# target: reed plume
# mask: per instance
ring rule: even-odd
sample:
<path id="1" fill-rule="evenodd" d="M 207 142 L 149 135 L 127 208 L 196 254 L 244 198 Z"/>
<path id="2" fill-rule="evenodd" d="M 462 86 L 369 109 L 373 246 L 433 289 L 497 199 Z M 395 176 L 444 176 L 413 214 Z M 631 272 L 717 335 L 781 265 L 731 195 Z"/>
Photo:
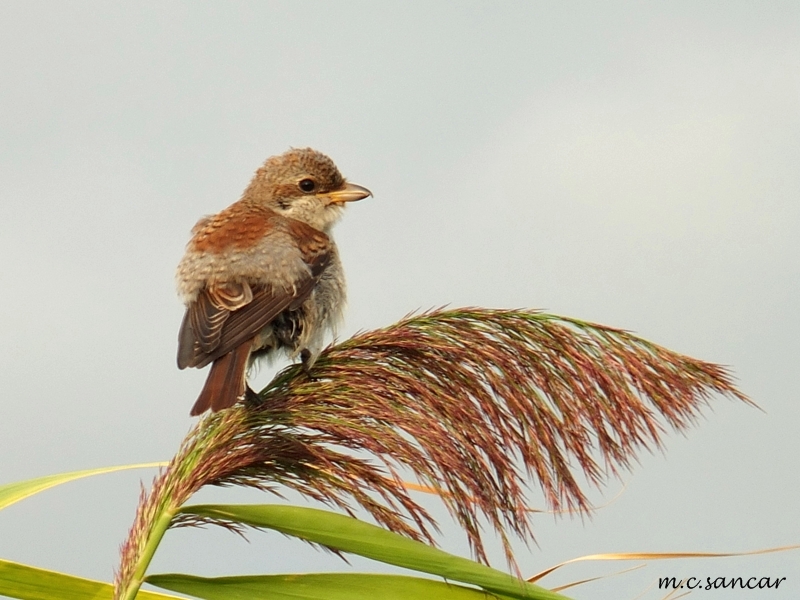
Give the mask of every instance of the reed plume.
<path id="1" fill-rule="evenodd" d="M 167 527 L 204 523 L 197 516 L 177 515 L 178 508 L 203 485 L 236 485 L 277 492 L 284 486 L 352 514 L 359 506 L 382 526 L 415 539 L 435 544 L 436 523 L 402 483 L 411 474 L 436 493 L 465 532 L 476 559 L 488 563 L 479 523 L 483 518 L 503 541 L 508 560 L 512 562 L 510 535 L 531 541 L 533 532 L 527 494 L 532 483 L 540 487 L 550 509 L 586 512 L 591 507 L 575 473 L 579 472 L 593 485 L 629 466 L 638 450 L 660 447 L 666 424 L 677 431 L 687 428 L 714 393 L 751 403 L 734 385 L 726 368 L 678 354 L 619 329 L 535 311 L 467 308 L 414 314 L 389 327 L 359 334 L 324 351 L 308 373 L 299 364 L 284 368 L 260 394 L 260 400 L 200 419 L 171 463 L 144 496 L 123 552 L 117 579 L 118 598 L 128 598 L 120 590 L 138 589 L 150 556 Z M 236 531 L 237 523 L 217 522 Z"/>

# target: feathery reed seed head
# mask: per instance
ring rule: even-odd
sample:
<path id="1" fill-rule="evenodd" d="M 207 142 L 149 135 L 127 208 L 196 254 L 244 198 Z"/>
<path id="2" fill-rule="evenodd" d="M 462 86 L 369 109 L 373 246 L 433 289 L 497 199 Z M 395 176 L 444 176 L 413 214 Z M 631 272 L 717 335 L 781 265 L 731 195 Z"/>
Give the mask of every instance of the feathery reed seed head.
<path id="1" fill-rule="evenodd" d="M 260 406 L 240 406 L 202 419 L 167 472 L 172 503 L 176 508 L 203 485 L 241 485 L 275 492 L 280 484 L 351 513 L 358 504 L 383 526 L 410 537 L 433 542 L 434 521 L 404 487 L 399 472 L 410 469 L 422 484 L 434 489 L 466 533 L 477 559 L 487 562 L 478 519 L 484 518 L 503 541 L 508 559 L 513 563 L 508 533 L 530 540 L 533 535 L 526 495 L 529 479 L 536 480 L 552 509 L 588 511 L 589 504 L 572 471 L 577 468 L 595 485 L 629 465 L 637 449 L 659 447 L 664 423 L 678 430 L 686 428 L 714 392 L 751 403 L 733 384 L 725 368 L 675 353 L 619 329 L 533 311 L 468 308 L 432 311 L 408 317 L 384 329 L 362 333 L 323 352 L 308 375 L 298 364 L 282 370 L 261 394 Z M 174 524 L 197 524 L 198 520 L 178 516 Z"/>

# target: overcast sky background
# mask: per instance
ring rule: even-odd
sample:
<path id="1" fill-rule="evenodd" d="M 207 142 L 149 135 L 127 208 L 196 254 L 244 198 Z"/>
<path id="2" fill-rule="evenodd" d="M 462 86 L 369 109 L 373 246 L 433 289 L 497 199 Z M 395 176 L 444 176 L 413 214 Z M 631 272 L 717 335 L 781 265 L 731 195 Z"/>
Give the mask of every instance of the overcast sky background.
<path id="1" fill-rule="evenodd" d="M 335 232 L 349 279 L 349 307 L 342 336 L 391 323 L 412 310 L 437 306 L 533 307 L 630 329 L 673 350 L 732 366 L 741 386 L 766 412 L 718 398 L 688 435 L 668 434 L 664 453 L 642 454 L 620 498 L 588 520 L 536 516 L 537 546 L 519 546 L 518 563 L 530 575 L 565 559 L 598 552 L 745 551 L 800 543 L 800 401 L 800 5 L 796 1 L 635 3 L 223 2 L 30 2 L 0 3 L 0 283 L 0 483 L 65 471 L 169 459 L 194 421 L 187 415 L 207 373 L 175 368 L 176 335 L 183 311 L 174 291 L 173 274 L 194 221 L 235 201 L 265 157 L 307 145 L 331 155 L 348 179 L 371 188 L 375 197 L 351 206 Z M 0 513 L 0 558 L 109 581 L 137 503 L 140 479 L 149 484 L 154 471 L 134 471 L 75 482 L 28 499 Z M 208 575 L 349 569 L 337 559 L 274 533 L 255 533 L 249 544 L 224 531 L 169 532 L 150 570 Z M 755 557 L 651 563 L 646 569 L 575 589 L 575 598 L 634 598 L 659 576 L 754 576 L 789 577 L 771 599 L 800 597 L 800 551 Z M 631 563 L 567 567 L 544 582 L 551 585 L 620 570 Z M 466 556 L 465 539 L 440 509 L 444 548 Z M 224 490 L 201 493 L 200 500 L 272 502 L 267 496 Z M 615 497 L 622 484 L 614 481 L 591 497 L 600 505 Z M 498 544 L 491 545 L 495 566 L 505 566 Z M 355 569 L 386 569 L 354 559 Z"/>

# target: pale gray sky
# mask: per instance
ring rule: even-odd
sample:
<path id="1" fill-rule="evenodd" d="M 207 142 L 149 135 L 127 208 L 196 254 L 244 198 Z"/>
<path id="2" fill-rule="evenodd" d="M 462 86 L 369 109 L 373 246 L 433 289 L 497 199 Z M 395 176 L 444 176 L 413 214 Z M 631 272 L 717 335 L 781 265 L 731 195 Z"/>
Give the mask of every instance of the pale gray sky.
<path id="1" fill-rule="evenodd" d="M 330 155 L 349 179 L 370 188 L 376 197 L 350 207 L 336 233 L 351 286 L 345 334 L 391 323 L 411 310 L 447 304 L 538 308 L 623 327 L 681 352 L 732 366 L 742 387 L 767 413 L 719 399 L 687 436 L 669 434 L 664 453 L 642 455 L 621 498 L 586 521 L 537 517 L 538 547 L 518 551 L 523 572 L 532 573 L 568 558 L 605 551 L 742 551 L 800 543 L 798 462 L 800 454 L 800 349 L 800 5 L 796 2 L 483 2 L 290 2 L 3 3 L 0 7 L 0 306 L 4 319 L 0 357 L 0 482 L 99 466 L 169 459 L 193 421 L 187 415 L 206 373 L 177 371 L 174 355 L 182 307 L 174 294 L 173 273 L 193 222 L 234 202 L 265 157 L 308 144 Z M 0 513 L 0 557 L 109 581 L 137 501 L 139 479 L 150 482 L 151 472 L 130 472 L 78 482 L 34 497 Z M 168 534 L 151 570 L 220 574 L 347 569 L 339 560 L 274 534 L 253 534 L 250 544 L 222 531 L 182 531 Z M 800 552 L 747 558 L 663 563 L 574 591 L 575 598 L 633 598 L 657 576 L 786 576 L 789 580 L 770 599 L 800 596 Z M 623 568 L 607 565 L 565 568 L 550 585 Z M 466 544 L 441 511 L 446 549 L 466 554 Z M 259 495 L 213 490 L 201 498 L 223 501 L 272 501 Z M 614 481 L 594 498 L 601 504 L 621 488 Z"/>

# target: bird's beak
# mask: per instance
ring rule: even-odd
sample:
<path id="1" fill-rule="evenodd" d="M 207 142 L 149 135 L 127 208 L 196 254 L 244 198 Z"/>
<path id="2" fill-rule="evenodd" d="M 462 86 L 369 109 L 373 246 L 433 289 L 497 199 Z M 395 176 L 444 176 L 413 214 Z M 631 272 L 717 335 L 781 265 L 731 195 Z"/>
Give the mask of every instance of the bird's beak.
<path id="1" fill-rule="evenodd" d="M 321 195 L 327 199 L 327 204 L 342 204 L 348 202 L 357 201 L 372 195 L 372 193 L 366 188 L 356 184 L 350 183 L 346 183 L 343 187 L 337 190 L 323 194 Z"/>

